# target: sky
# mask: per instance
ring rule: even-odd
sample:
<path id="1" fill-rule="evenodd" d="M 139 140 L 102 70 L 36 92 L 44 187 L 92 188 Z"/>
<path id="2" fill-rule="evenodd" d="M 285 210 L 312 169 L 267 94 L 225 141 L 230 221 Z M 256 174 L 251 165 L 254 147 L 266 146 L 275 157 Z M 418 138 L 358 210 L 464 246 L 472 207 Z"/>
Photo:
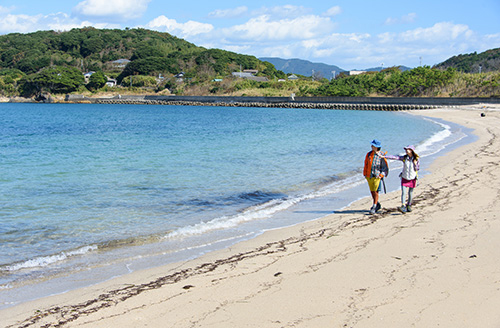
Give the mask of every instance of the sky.
<path id="1" fill-rule="evenodd" d="M 88 26 L 99 28 L 144 28 L 168 33 L 205 48 L 217 48 L 260 57 L 296 58 L 338 66 L 346 70 L 376 67 L 435 65 L 455 55 L 479 52 L 500 47 L 500 0 L 388 0 L 288 1 L 258 0 L 239 2 L 222 0 L 202 1 L 116 0 L 0 0 L 0 35 L 12 33 L 27 33 L 43 30 L 65 31 Z"/>

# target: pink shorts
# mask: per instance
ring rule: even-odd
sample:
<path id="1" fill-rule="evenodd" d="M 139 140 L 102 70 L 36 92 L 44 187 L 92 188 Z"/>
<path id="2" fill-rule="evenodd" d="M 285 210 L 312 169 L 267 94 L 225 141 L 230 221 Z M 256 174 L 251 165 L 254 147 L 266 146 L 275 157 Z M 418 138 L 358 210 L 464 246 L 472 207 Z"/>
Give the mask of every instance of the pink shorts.
<path id="1" fill-rule="evenodd" d="M 417 183 L 417 179 L 409 180 L 407 180 L 403 178 L 401 178 L 401 183 L 402 187 L 404 187 L 415 188 Z"/>

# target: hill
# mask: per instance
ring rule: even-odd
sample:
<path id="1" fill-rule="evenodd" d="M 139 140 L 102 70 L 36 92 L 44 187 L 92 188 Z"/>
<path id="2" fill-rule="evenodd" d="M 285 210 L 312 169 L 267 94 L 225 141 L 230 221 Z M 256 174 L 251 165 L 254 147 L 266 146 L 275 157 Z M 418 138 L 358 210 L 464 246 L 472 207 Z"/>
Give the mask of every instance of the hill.
<path id="1" fill-rule="evenodd" d="M 334 65 L 330 65 L 322 63 L 316 63 L 305 60 L 297 59 L 285 59 L 273 57 L 264 57 L 259 59 L 263 61 L 266 61 L 274 65 L 276 69 L 282 71 L 286 73 L 290 73 L 297 74 L 305 76 L 312 76 L 314 70 L 314 74 L 322 74 L 320 76 L 331 80 L 334 71 L 336 76 L 337 75 L 345 70 Z"/>
<path id="2" fill-rule="evenodd" d="M 434 66 L 436 68 L 441 69 L 454 68 L 462 72 L 466 73 L 491 72 L 500 70 L 500 48 L 496 48 L 478 54 L 476 52 L 469 54 L 463 54 L 451 57 L 445 61 Z"/>
<path id="3" fill-rule="evenodd" d="M 177 53 L 201 52 L 200 48 L 190 43 L 172 36 L 166 33 L 161 33 L 140 29 L 114 30 L 103 30 L 92 28 L 85 28 L 81 29 L 73 29 L 67 32 L 41 31 L 26 34 L 14 33 L 0 36 L 0 68 L 15 68 L 27 74 L 34 73 L 45 67 L 54 65 L 75 67 L 83 71 L 107 69 L 114 70 L 112 62 L 121 59 L 133 60 L 146 57 L 167 56 Z"/>
<path id="4" fill-rule="evenodd" d="M 85 73 L 90 71 L 103 72 L 109 77 L 116 78 L 119 83 L 129 76 L 134 76 L 134 81 L 141 81 L 157 87 L 155 82 L 149 82 L 136 76 L 162 77 L 165 85 L 169 82 L 169 78 L 175 81 L 174 76 L 182 72 L 182 77 L 195 83 L 210 80 L 219 77 L 231 76 L 231 73 L 240 69 L 252 69 L 269 78 L 284 77 L 284 73 L 277 71 L 271 64 L 262 62 L 255 57 L 217 49 L 205 49 L 166 33 L 142 29 L 98 29 L 89 27 L 80 29 L 73 29 L 67 32 L 41 31 L 26 34 L 14 33 L 0 36 L 0 77 L 7 75 L 11 78 L 3 78 L 0 82 L 0 91 L 7 88 L 6 84 L 12 84 L 12 80 L 26 78 L 31 84 L 29 88 L 24 90 L 28 93 L 41 89 L 42 79 L 32 76 L 50 68 L 58 74 L 75 74 L 69 68 Z M 58 89 L 69 91 L 65 86 Z M 62 70 L 54 67 L 65 67 Z"/>

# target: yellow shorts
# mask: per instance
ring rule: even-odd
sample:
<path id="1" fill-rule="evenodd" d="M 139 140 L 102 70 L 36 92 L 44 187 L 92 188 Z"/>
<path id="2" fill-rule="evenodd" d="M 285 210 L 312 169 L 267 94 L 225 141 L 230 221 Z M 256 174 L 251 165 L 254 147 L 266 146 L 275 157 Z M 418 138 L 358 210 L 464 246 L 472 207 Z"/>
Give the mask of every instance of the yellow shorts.
<path id="1" fill-rule="evenodd" d="M 375 191 L 380 192 L 381 190 L 381 183 L 380 185 L 381 179 L 379 178 L 372 177 L 374 178 L 366 178 L 367 181 L 369 186 L 370 191 Z"/>

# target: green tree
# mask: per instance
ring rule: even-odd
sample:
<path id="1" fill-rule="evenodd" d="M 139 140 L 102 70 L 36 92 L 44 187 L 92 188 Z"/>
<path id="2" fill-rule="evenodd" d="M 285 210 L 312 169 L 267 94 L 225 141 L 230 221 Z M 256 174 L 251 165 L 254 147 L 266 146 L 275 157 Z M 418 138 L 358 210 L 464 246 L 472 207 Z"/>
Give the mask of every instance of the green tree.
<path id="1" fill-rule="evenodd" d="M 267 62 L 263 62 L 264 67 L 265 67 L 263 71 L 261 72 L 266 76 L 267 76 L 271 78 L 275 78 L 274 77 L 282 79 L 286 78 L 286 74 L 285 73 L 281 71 L 276 69 L 271 63 Z"/>
<path id="2" fill-rule="evenodd" d="M 39 72 L 26 77 L 20 80 L 20 93 L 24 96 L 29 97 L 43 92 L 58 93 L 68 93 L 77 90 L 84 82 L 84 78 L 82 74 L 78 69 L 74 68 L 58 66 L 54 66 L 43 69 Z"/>
<path id="3" fill-rule="evenodd" d="M 97 71 L 91 75 L 89 79 L 89 83 L 86 85 L 87 89 L 92 90 L 90 91 L 96 90 L 101 88 L 106 84 L 107 80 L 107 78 L 102 71 Z"/>
<path id="4" fill-rule="evenodd" d="M 129 63 L 118 77 L 117 79 L 119 83 L 126 77 L 132 75 L 157 75 L 161 73 L 169 73 L 174 74 L 179 73 L 180 69 L 178 63 L 174 58 L 154 57 L 149 57 L 142 59 L 138 59 Z"/>
<path id="5" fill-rule="evenodd" d="M 45 67 L 49 66 L 51 61 L 49 56 L 43 54 L 37 51 L 34 52 L 34 53 L 18 61 L 15 67 L 26 73 L 33 73 Z"/>
<path id="6" fill-rule="evenodd" d="M 94 36 L 96 37 L 93 37 L 83 41 L 81 47 L 80 51 L 83 57 L 87 57 L 100 52 L 104 48 L 104 44 L 103 39 L 98 36 Z"/>

